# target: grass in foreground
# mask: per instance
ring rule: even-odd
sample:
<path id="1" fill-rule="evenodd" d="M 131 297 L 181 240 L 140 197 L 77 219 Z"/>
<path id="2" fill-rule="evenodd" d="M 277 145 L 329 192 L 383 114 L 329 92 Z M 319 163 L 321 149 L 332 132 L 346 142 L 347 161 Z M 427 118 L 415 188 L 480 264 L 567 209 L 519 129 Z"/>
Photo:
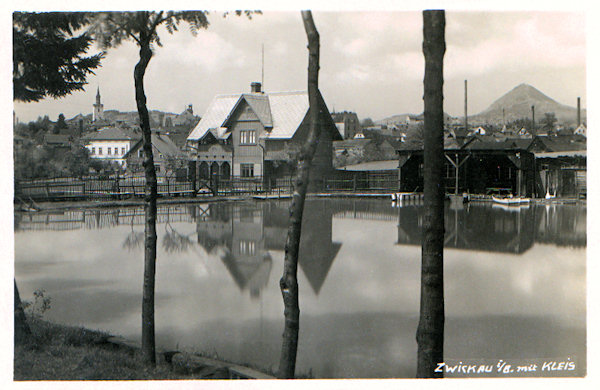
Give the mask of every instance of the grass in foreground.
<path id="1" fill-rule="evenodd" d="M 200 374 L 188 375 L 174 372 L 166 361 L 162 360 L 158 361 L 155 368 L 150 368 L 143 364 L 140 352 L 136 350 L 120 347 L 106 341 L 109 335 L 98 331 L 92 331 L 82 328 L 58 325 L 30 317 L 28 320 L 32 333 L 31 339 L 25 344 L 15 346 L 14 359 L 14 380 L 18 381 L 33 380 L 108 380 L 197 379 L 208 379 Z"/>

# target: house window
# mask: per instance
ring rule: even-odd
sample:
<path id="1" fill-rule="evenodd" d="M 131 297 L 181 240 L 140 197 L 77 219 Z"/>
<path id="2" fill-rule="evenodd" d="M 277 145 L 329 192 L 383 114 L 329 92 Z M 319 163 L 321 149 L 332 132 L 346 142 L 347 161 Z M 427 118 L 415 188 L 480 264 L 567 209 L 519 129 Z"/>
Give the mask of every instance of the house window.
<path id="1" fill-rule="evenodd" d="M 103 155 L 103 152 L 102 147 L 99 147 L 98 150 L 98 155 L 101 155 L 99 156 Z"/>
<path id="2" fill-rule="evenodd" d="M 240 131 L 240 144 L 243 145 L 251 145 L 256 144 L 256 131 L 254 130 L 244 130 Z"/>
<path id="3" fill-rule="evenodd" d="M 107 149 L 107 155 L 109 155 L 110 157 L 111 153 L 111 149 L 109 146 Z"/>
<path id="4" fill-rule="evenodd" d="M 143 151 L 141 148 L 138 152 L 138 156 L 139 158 L 143 158 L 144 156 Z"/>
<path id="5" fill-rule="evenodd" d="M 156 173 L 160 173 L 160 165 L 156 164 L 155 165 L 155 169 Z"/>
<path id="6" fill-rule="evenodd" d="M 241 176 L 244 177 L 254 177 L 254 164 L 240 164 Z"/>
<path id="7" fill-rule="evenodd" d="M 125 153 L 125 147 L 122 147 L 121 150 L 121 154 L 124 155 Z"/>
<path id="8" fill-rule="evenodd" d="M 256 251 L 255 242 L 251 241 L 242 241 L 244 240 L 240 241 L 240 254 L 245 255 L 251 255 L 249 256 L 255 255 Z"/>
<path id="9" fill-rule="evenodd" d="M 91 155 L 95 155 L 95 147 L 91 147 Z"/>

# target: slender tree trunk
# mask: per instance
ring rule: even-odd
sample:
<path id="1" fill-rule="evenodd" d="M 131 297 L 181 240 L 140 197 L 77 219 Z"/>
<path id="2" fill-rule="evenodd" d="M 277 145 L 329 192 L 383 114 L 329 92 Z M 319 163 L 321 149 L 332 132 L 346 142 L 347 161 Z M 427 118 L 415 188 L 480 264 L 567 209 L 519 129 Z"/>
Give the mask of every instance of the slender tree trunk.
<path id="1" fill-rule="evenodd" d="M 285 248 L 284 271 L 280 283 L 284 304 L 285 326 L 283 336 L 282 348 L 279 368 L 277 376 L 281 378 L 294 378 L 297 351 L 299 327 L 299 305 L 297 275 L 298 257 L 301 234 L 301 226 L 305 200 L 309 178 L 309 170 L 316 148 L 321 129 L 319 121 L 320 112 L 319 105 L 318 77 L 319 65 L 319 36 L 310 11 L 302 11 L 303 21 L 308 40 L 309 59 L 308 70 L 309 122 L 309 135 L 299 154 L 298 166 L 294 180 L 294 191 L 290 211 L 290 217 Z"/>
<path id="2" fill-rule="evenodd" d="M 145 175 L 145 237 L 144 270 L 142 313 L 142 353 L 144 361 L 152 366 L 156 364 L 155 348 L 154 294 L 155 288 L 156 248 L 157 244 L 156 221 L 157 208 L 156 204 L 157 194 L 157 181 L 153 158 L 150 126 L 143 81 L 145 72 L 152 55 L 148 39 L 142 39 L 140 46 L 140 61 L 136 64 L 134 73 L 136 100 L 143 140 L 144 159 L 143 164 Z"/>
<path id="3" fill-rule="evenodd" d="M 442 174 L 444 166 L 443 127 L 443 58 L 445 51 L 445 14 L 443 10 L 423 11 L 423 30 L 424 34 L 423 49 L 425 60 L 424 93 L 424 113 L 425 117 L 424 146 L 424 221 L 422 243 L 421 291 L 420 318 L 417 332 L 418 358 L 417 377 L 422 378 L 442 377 L 444 374 L 434 372 L 437 363 L 443 361 L 444 323 L 443 256 L 444 222 L 444 183 Z"/>
<path id="4" fill-rule="evenodd" d="M 15 345 L 24 343 L 29 337 L 31 335 L 31 331 L 26 319 L 20 298 L 19 292 L 16 284 L 16 280 L 14 278 L 14 341 Z"/>

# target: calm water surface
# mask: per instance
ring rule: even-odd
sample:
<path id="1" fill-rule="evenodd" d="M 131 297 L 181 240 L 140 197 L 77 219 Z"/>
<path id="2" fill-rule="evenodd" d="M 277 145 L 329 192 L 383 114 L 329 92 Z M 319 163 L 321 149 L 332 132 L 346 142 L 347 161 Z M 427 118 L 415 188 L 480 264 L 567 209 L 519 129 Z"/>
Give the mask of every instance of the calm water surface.
<path id="1" fill-rule="evenodd" d="M 576 375 L 585 375 L 586 322 L 586 205 L 531 206 L 517 209 L 484 204 L 471 204 L 460 210 L 446 209 L 445 290 L 446 317 L 445 354 L 446 361 L 479 361 L 555 359 L 576 361 Z M 419 307 L 421 206 L 396 207 L 384 200 L 327 200 L 308 200 L 304 218 L 299 273 L 301 317 L 297 372 L 319 378 L 414 377 L 416 370 L 416 331 Z M 278 281 L 282 273 L 289 201 L 271 201 L 159 206 L 156 296 L 156 341 L 162 348 L 215 353 L 221 358 L 275 370 L 278 364 L 283 326 L 283 305 Z M 22 299 L 31 299 L 34 290 L 43 288 L 52 299 L 52 308 L 44 315 L 52 321 L 100 329 L 132 339 L 141 338 L 141 299 L 143 268 L 143 208 L 115 208 L 15 215 L 15 272 Z"/>

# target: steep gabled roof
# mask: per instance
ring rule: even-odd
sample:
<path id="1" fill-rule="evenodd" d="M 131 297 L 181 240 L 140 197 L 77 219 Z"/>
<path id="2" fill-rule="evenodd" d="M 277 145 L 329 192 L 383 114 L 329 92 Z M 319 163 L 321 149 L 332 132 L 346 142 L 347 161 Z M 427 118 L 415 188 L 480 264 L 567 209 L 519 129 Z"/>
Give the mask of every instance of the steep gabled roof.
<path id="1" fill-rule="evenodd" d="M 181 158 L 185 158 L 186 156 L 175 144 L 167 135 L 163 134 L 155 133 L 151 133 L 151 141 L 154 148 L 160 153 L 166 156 L 169 156 Z M 127 153 L 123 158 L 127 158 L 137 150 L 142 143 L 143 139 L 140 139 Z"/>
<path id="2" fill-rule="evenodd" d="M 273 139 L 288 139 L 292 137 L 301 124 L 308 112 L 309 106 L 308 95 L 308 91 L 298 91 L 294 92 L 268 93 L 273 121 L 273 127 L 266 138 Z"/>
<path id="3" fill-rule="evenodd" d="M 263 94 L 244 94 L 243 99 L 247 102 L 254 112 L 258 117 L 260 121 L 265 128 L 269 128 L 273 126 L 270 106 L 269 101 L 267 96 Z"/>
<path id="4" fill-rule="evenodd" d="M 201 120 L 187 138 L 189 140 L 200 140 L 210 131 L 217 138 L 226 138 L 228 131 L 226 123 L 242 100 L 246 101 L 266 128 L 272 128 L 261 137 L 268 139 L 288 139 L 292 138 L 308 113 L 309 106 L 308 95 L 307 91 L 249 94 L 219 95 L 215 97 L 208 107 Z"/>
<path id="5" fill-rule="evenodd" d="M 188 136 L 187 140 L 198 140 L 204 137 L 208 131 L 212 132 L 215 137 L 221 138 L 224 132 L 219 130 L 239 100 L 241 96 L 240 94 L 234 94 L 232 95 L 218 95 L 213 98 L 207 109 L 196 126 Z"/>

